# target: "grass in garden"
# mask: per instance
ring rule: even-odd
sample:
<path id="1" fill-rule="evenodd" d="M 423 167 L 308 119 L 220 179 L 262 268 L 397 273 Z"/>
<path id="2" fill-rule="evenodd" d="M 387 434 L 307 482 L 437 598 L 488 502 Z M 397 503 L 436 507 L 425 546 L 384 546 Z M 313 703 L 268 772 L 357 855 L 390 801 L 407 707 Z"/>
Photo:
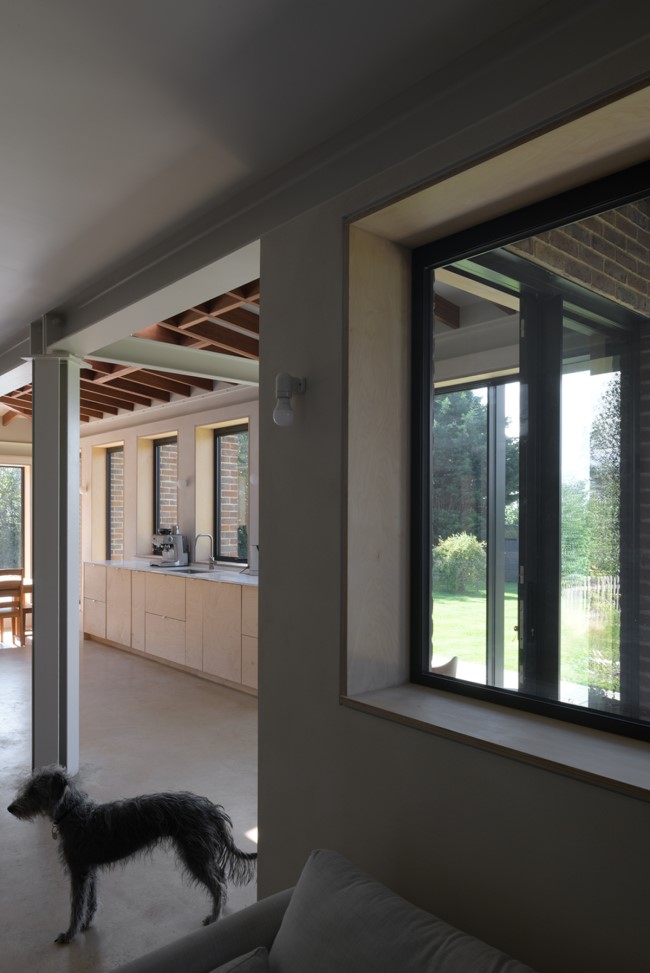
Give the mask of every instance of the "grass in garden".
<path id="1" fill-rule="evenodd" d="M 433 590 L 433 645 L 435 655 L 449 657 L 455 655 L 464 662 L 484 665 L 486 652 L 486 591 L 469 594 L 455 594 Z M 517 634 L 513 627 L 517 624 L 517 584 L 508 582 L 505 586 L 504 612 L 505 652 L 505 667 L 516 671 L 518 649 Z"/>
<path id="2" fill-rule="evenodd" d="M 442 663 L 455 654 L 461 662 L 485 666 L 486 654 L 486 591 L 467 594 L 455 594 L 433 590 L 433 639 L 434 665 Z M 606 656 L 611 654 L 611 637 L 598 631 L 599 626 L 577 613 L 566 610 L 562 612 L 561 637 L 561 680 L 587 686 L 590 681 L 590 658 L 595 647 Z M 504 669 L 516 672 L 518 665 L 518 643 L 516 631 L 518 604 L 516 583 L 506 583 L 504 598 Z"/>

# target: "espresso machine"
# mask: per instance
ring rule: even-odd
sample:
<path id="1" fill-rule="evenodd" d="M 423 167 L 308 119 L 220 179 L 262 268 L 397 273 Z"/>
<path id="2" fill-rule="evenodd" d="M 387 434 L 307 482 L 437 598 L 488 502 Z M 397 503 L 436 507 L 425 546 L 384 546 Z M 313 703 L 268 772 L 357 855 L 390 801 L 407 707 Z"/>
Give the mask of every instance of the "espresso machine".
<path id="1" fill-rule="evenodd" d="M 189 544 L 187 536 L 180 533 L 178 525 L 174 525 L 169 532 L 160 532 L 153 535 L 152 541 L 155 549 L 161 550 L 161 562 L 152 562 L 151 566 L 164 567 L 180 567 L 188 564 Z"/>

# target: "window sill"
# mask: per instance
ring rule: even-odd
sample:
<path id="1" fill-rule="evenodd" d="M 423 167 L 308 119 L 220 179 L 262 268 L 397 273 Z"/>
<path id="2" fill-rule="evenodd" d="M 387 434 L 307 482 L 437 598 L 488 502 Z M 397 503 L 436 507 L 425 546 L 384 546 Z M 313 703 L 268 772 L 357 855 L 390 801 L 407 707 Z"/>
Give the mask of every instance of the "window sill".
<path id="1" fill-rule="evenodd" d="M 650 744 L 532 714 L 515 711 L 489 703 L 409 684 L 351 696 L 341 696 L 341 703 L 354 709 L 397 722 L 470 746 L 475 747 L 642 800 L 650 802 Z"/>

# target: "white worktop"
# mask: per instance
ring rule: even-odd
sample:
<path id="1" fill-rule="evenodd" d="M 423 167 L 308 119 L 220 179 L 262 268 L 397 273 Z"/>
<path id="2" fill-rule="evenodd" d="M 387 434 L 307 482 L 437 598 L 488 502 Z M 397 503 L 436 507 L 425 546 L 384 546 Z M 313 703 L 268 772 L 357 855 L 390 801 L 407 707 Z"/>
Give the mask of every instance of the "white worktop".
<path id="1" fill-rule="evenodd" d="M 120 568 L 157 574 L 173 575 L 190 580 L 216 581 L 258 587 L 258 576 L 247 574 L 248 569 L 239 565 L 233 566 L 218 565 L 211 571 L 205 563 L 193 563 L 185 566 L 198 573 L 184 573 L 183 569 L 158 566 L 153 564 L 153 558 L 134 558 L 123 560 L 94 560 L 87 563 L 104 566 L 108 568 Z"/>

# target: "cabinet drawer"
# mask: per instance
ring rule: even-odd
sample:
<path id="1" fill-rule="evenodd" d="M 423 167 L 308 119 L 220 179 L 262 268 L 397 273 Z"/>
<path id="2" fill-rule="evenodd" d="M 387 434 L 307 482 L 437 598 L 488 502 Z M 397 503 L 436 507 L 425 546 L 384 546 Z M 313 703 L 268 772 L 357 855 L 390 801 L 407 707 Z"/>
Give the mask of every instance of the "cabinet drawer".
<path id="1" fill-rule="evenodd" d="M 84 600 L 84 615 L 83 626 L 84 632 L 91 636 L 96 636 L 100 638 L 106 638 L 106 605 L 104 601 L 99 601 L 95 599 L 86 597 Z"/>
<path id="2" fill-rule="evenodd" d="M 186 582 L 184 578 L 178 578 L 167 575 L 154 575 L 146 573 L 145 578 L 145 612 L 153 614 L 163 615 L 185 621 L 186 616 L 185 599 L 185 590 Z"/>
<path id="3" fill-rule="evenodd" d="M 161 615 L 146 613 L 145 618 L 145 651 L 161 658 L 185 665 L 185 622 L 169 616 L 165 617 Z"/>

